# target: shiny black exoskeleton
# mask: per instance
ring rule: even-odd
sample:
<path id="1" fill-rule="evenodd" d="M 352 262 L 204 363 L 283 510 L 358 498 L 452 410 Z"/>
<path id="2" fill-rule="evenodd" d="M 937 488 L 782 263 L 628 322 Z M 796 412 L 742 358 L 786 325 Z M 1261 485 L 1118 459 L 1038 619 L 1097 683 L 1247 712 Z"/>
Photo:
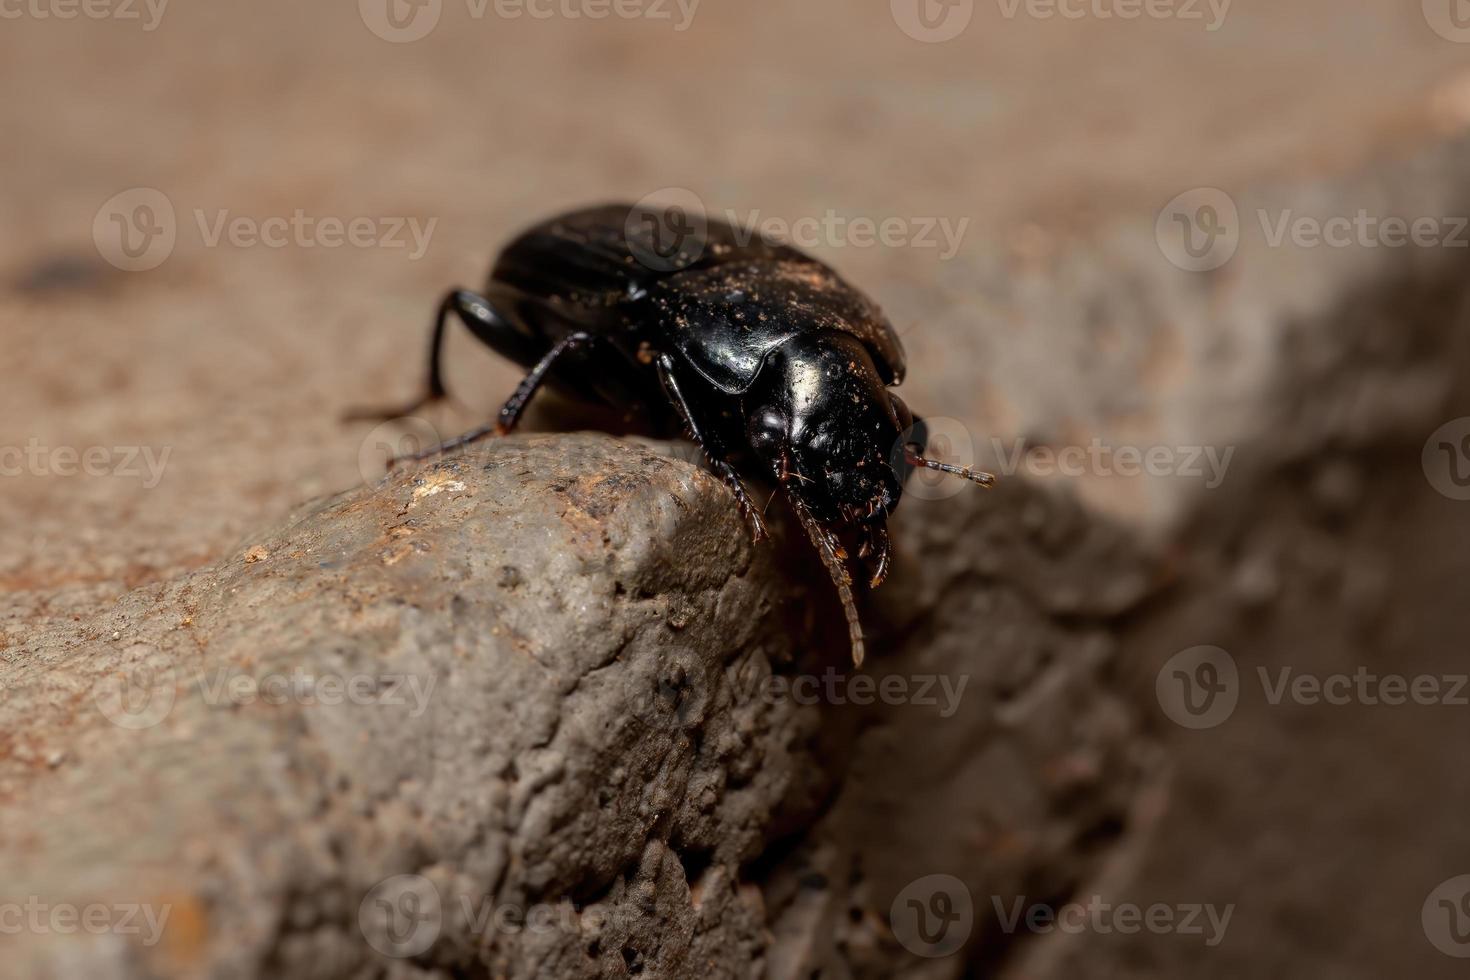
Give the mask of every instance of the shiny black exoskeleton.
<path id="1" fill-rule="evenodd" d="M 766 537 L 765 524 L 734 463 L 742 459 L 760 468 L 780 486 L 834 581 L 844 606 L 855 663 L 862 663 L 864 646 L 851 587 L 844 537 L 870 562 L 870 585 L 882 584 L 891 555 L 886 522 L 901 498 L 903 478 L 913 466 L 926 466 L 990 485 L 993 477 L 923 458 L 913 415 L 890 388 L 904 379 L 904 353 L 898 337 L 878 307 L 826 266 L 797 250 L 683 211 L 636 205 L 605 205 L 564 214 L 529 229 L 502 250 L 482 294 L 454 289 L 442 300 L 432 333 L 427 390 L 419 400 L 372 417 L 399 417 L 445 395 L 440 354 L 451 312 L 482 342 L 530 370 L 493 422 L 419 455 L 423 457 L 512 429 L 542 382 L 614 406 L 641 405 L 653 418 L 681 422 L 732 491 L 756 541 Z"/>

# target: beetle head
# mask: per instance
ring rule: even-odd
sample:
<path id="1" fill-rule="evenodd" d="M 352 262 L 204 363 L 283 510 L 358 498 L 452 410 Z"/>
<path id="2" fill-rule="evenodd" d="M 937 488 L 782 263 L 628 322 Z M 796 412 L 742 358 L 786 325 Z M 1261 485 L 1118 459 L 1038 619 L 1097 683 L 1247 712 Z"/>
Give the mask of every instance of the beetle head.
<path id="1" fill-rule="evenodd" d="M 885 579 L 891 555 L 886 520 L 899 504 L 904 479 L 915 465 L 943 471 L 987 486 L 994 482 L 990 475 L 923 457 L 923 433 L 904 403 L 887 389 L 866 347 L 857 338 L 843 332 L 824 330 L 795 336 L 769 354 L 743 403 L 749 444 L 781 484 L 801 524 L 828 569 L 845 609 L 855 663 L 862 663 L 864 647 L 848 567 L 844 535 L 857 544 L 859 557 L 868 558 L 873 588 Z"/>
<path id="2" fill-rule="evenodd" d="M 815 519 L 825 524 L 881 525 L 899 502 L 902 474 L 895 474 L 889 456 L 906 427 L 865 346 L 855 337 L 835 331 L 820 331 L 795 337 L 770 354 L 746 401 L 749 442 L 787 492 L 799 499 Z"/>

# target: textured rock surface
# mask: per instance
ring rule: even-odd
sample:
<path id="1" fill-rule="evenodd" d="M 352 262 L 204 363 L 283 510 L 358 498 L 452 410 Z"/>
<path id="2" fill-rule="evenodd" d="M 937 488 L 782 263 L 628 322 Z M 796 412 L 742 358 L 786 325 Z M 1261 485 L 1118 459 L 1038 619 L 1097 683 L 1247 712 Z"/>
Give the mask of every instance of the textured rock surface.
<path id="1" fill-rule="evenodd" d="M 674 976 L 709 958 L 732 963 L 755 956 L 761 911 L 738 897 L 728 872 L 680 867 L 680 858 L 721 870 L 757 853 L 794 776 L 821 783 L 812 751 L 818 719 L 789 705 L 758 712 L 711 697 L 724 659 L 741 648 L 789 657 L 795 633 L 783 629 L 768 560 L 756 566 L 714 480 L 682 462 L 592 436 L 510 442 L 309 509 L 216 567 L 124 598 L 103 620 L 37 644 L 7 672 L 4 727 L 15 734 L 5 774 L 7 892 L 78 901 L 85 896 L 126 896 L 174 905 L 174 926 L 154 953 L 188 967 L 242 973 L 357 968 L 368 951 L 358 927 L 359 902 L 378 879 L 413 872 L 434 886 L 442 903 L 442 932 L 424 963 L 443 969 L 480 961 L 516 976 L 593 975 L 632 954 Z M 493 936 L 459 913 L 548 902 L 570 911 L 572 899 L 606 905 L 606 923 L 584 929 L 573 912 L 566 935 Z M 93 976 L 113 972 L 137 952 L 95 943 Z M 690 910 L 689 887 L 706 892 L 699 915 Z M 56 961 L 72 970 L 85 960 L 72 950 Z M 176 928 L 181 914 L 198 920 L 194 931 Z M 656 901 L 670 919 L 645 914 Z"/>
<path id="2" fill-rule="evenodd" d="M 848 675 L 842 631 L 814 560 L 773 547 L 752 550 L 720 484 L 691 464 L 601 436 L 521 436 L 308 508 L 213 568 L 126 596 L 103 618 L 38 638 L 4 667 L 3 731 L 11 733 L 0 783 L 7 898 L 36 895 L 48 905 L 140 902 L 167 915 L 158 944 L 46 934 L 20 946 L 19 964 L 42 975 L 242 974 L 383 969 L 399 951 L 425 970 L 514 976 L 745 975 L 767 962 L 778 976 L 842 955 L 877 976 L 908 957 L 886 925 L 887 902 L 926 867 L 960 867 L 971 884 L 1081 866 L 1094 824 L 1119 820 L 1140 775 L 1135 723 L 1101 676 L 1117 651 L 1100 624 L 1140 599 L 1147 583 L 1121 537 L 1073 524 L 1040 559 L 1032 582 L 965 588 L 963 598 L 941 601 L 958 575 L 986 577 L 1064 516 L 1007 518 L 1014 507 L 1046 505 L 1013 487 L 906 542 L 904 618 L 874 629 L 910 637 L 866 674 Z M 384 898 L 437 910 L 418 932 L 428 948 L 394 944 L 374 930 L 374 901 Z M 912 559 L 950 532 L 984 542 L 992 572 L 949 559 L 927 572 Z M 1052 621 L 1059 595 L 1106 595 L 1063 628 Z M 868 848 L 898 821 L 923 850 Z M 1090 565 L 1125 583 L 1109 590 L 1082 579 Z M 783 841 L 800 841 L 791 860 L 773 860 Z M 800 675 L 823 688 L 784 687 Z"/>

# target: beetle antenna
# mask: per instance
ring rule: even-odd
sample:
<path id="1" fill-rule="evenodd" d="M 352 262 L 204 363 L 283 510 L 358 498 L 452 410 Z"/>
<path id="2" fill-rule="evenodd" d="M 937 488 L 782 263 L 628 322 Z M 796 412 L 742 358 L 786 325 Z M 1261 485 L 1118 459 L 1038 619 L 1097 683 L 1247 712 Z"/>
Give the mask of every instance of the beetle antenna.
<path id="1" fill-rule="evenodd" d="M 861 667 L 865 654 L 865 649 L 859 617 L 851 586 L 851 576 L 842 559 L 847 556 L 833 534 L 819 524 L 800 500 L 793 495 L 788 495 L 788 499 L 799 521 L 825 565 L 841 601 L 848 627 L 854 667 Z"/>
<path id="2" fill-rule="evenodd" d="M 921 455 L 916 444 L 910 444 L 905 447 L 905 459 L 910 466 L 918 466 L 961 477 L 988 489 L 995 486 L 996 478 L 992 473 L 977 471 L 968 466 L 963 467 L 928 459 Z"/>

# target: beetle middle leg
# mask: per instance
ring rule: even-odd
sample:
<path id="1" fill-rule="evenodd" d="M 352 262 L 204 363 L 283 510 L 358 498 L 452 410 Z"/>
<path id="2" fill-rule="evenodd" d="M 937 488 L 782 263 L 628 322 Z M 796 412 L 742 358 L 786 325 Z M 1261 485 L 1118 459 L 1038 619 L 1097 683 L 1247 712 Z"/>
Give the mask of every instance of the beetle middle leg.
<path id="1" fill-rule="evenodd" d="M 758 542 L 768 537 L 767 528 L 742 479 L 729 459 L 729 449 L 713 427 L 704 427 L 699 424 L 680 387 L 674 372 L 674 364 L 668 354 L 662 354 L 657 361 L 658 374 L 667 395 L 710 464 L 722 478 L 734 495 L 741 513 L 748 524 L 753 541 Z"/>
<path id="2" fill-rule="evenodd" d="M 444 399 L 447 394 L 443 381 L 442 361 L 444 337 L 451 312 L 482 342 L 497 352 L 519 363 L 530 365 L 545 352 L 543 344 L 540 348 L 527 336 L 512 325 L 485 296 L 463 289 L 454 289 L 447 293 L 440 303 L 430 338 L 427 382 L 424 394 L 411 402 L 385 408 L 354 410 L 347 413 L 345 419 L 349 421 L 381 421 L 409 416 L 425 406 Z"/>
<path id="3" fill-rule="evenodd" d="M 551 347 L 535 364 L 500 410 L 494 422 L 478 427 L 420 453 L 400 458 L 413 461 L 417 461 L 433 457 L 491 436 L 504 436 L 514 430 L 531 398 L 545 381 L 548 373 L 559 358 L 571 351 L 590 346 L 600 341 L 594 335 L 579 331 L 568 335 Z"/>

